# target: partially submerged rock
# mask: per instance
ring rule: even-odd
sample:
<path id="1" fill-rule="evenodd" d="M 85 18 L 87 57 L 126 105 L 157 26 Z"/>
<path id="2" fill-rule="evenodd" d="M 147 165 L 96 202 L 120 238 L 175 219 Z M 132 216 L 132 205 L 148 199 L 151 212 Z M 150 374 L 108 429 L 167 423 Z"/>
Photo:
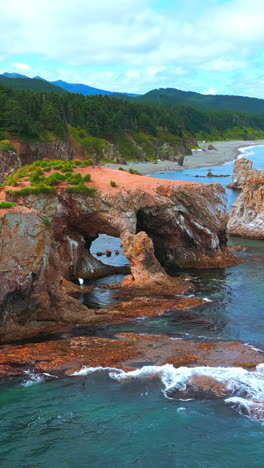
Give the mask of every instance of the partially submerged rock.
<path id="1" fill-rule="evenodd" d="M 160 366 L 169 365 L 175 369 L 188 368 L 192 369 L 204 367 L 208 369 L 207 375 L 201 371 L 194 374 L 190 373 L 188 380 L 188 390 L 184 389 L 182 395 L 186 396 L 192 387 L 194 392 L 199 388 L 205 395 L 209 388 L 219 397 L 218 393 L 219 389 L 216 385 L 217 381 L 210 369 L 226 369 L 234 367 L 254 370 L 263 360 L 263 354 L 239 342 L 211 342 L 199 343 L 192 341 L 179 340 L 160 335 L 138 335 L 131 333 L 122 333 L 109 338 L 86 336 L 72 337 L 20 345 L 4 345 L 0 347 L 0 359 L 2 376 L 21 375 L 30 367 L 34 373 L 48 373 L 57 376 L 72 375 L 74 371 L 79 370 L 84 366 L 91 367 L 111 367 L 130 371 L 140 369 L 148 363 L 149 366 Z M 152 374 L 158 373 L 159 367 Z"/>

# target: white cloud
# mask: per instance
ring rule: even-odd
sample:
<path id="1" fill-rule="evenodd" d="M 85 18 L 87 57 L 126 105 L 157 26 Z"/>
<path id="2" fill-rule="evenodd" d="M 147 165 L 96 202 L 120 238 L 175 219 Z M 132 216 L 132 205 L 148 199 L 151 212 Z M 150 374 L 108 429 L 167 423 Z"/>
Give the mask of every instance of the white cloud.
<path id="1" fill-rule="evenodd" d="M 220 91 L 219 84 L 212 81 L 198 82 L 203 74 L 216 80 L 220 71 L 222 83 L 226 74 L 234 74 L 238 71 L 248 71 L 264 47 L 264 34 L 263 30 L 264 4 L 263 0 L 230 0 L 224 3 L 217 0 L 179 0 L 169 9 L 155 10 L 153 0 L 123 0 L 117 3 L 110 0 L 77 0 L 73 2 L 62 0 L 9 0 L 1 5 L 0 25 L 1 35 L 1 54 L 5 59 L 15 57 L 12 70 L 29 71 L 29 68 L 18 68 L 28 65 L 24 61 L 27 54 L 40 57 L 47 67 L 43 69 L 34 70 L 34 74 L 42 75 L 47 78 L 84 82 L 99 87 L 116 90 L 143 90 L 147 88 L 172 86 L 187 89 L 201 89 L 217 87 Z M 94 72 L 88 74 L 84 67 L 94 67 Z M 57 64 L 53 75 L 50 63 Z M 198 83 L 194 88 L 190 88 L 194 83 Z M 102 67 L 103 71 L 95 71 Z"/>
<path id="2" fill-rule="evenodd" d="M 203 94 L 210 95 L 216 95 L 217 93 L 216 89 L 215 88 L 211 88 L 205 91 L 204 92 Z"/>
<path id="3" fill-rule="evenodd" d="M 1 48 L 3 55 L 20 54 L 39 54 L 49 60 L 54 60 L 73 65 L 112 64 L 127 64 L 135 66 L 162 66 L 172 64 L 201 64 L 205 62 L 211 63 L 219 58 L 225 63 L 227 55 L 238 53 L 242 49 L 243 53 L 250 56 L 256 54 L 256 47 L 261 48 L 264 44 L 263 26 L 264 4 L 261 0 L 253 0 L 249 3 L 244 0 L 233 0 L 217 6 L 217 1 L 189 1 L 186 5 L 185 16 L 175 8 L 174 13 L 158 12 L 151 8 L 151 0 L 122 0 L 122 2 L 113 2 L 109 0 L 78 0 L 74 2 L 65 2 L 65 0 L 23 0 L 10 0 L 2 5 L 0 21 L 1 35 Z M 180 0 L 178 8 L 184 7 L 183 0 Z M 197 16 L 192 15 L 191 5 Z M 234 56 L 230 61 L 234 61 Z"/>
<path id="4" fill-rule="evenodd" d="M 244 69 L 249 65 L 246 61 L 227 59 L 219 58 L 217 59 L 206 63 L 201 65 L 201 68 L 205 70 L 216 72 L 227 72 Z"/>
<path id="5" fill-rule="evenodd" d="M 13 64 L 12 63 L 11 67 L 13 70 L 24 71 L 24 72 L 26 71 L 30 71 L 31 69 L 31 67 L 27 64 L 19 62 L 17 62 Z"/>

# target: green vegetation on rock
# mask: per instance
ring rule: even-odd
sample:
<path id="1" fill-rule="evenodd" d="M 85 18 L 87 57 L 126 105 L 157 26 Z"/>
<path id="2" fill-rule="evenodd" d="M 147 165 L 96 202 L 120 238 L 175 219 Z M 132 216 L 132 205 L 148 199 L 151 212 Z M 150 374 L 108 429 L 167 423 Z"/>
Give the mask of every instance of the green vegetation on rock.
<path id="1" fill-rule="evenodd" d="M 78 169 L 79 168 L 87 167 L 91 165 L 90 161 L 81 161 L 77 160 L 69 161 L 58 161 L 45 159 L 24 167 L 8 177 L 6 181 L 3 185 L 4 187 L 13 186 L 18 187 L 17 189 L 7 188 L 4 191 L 14 199 L 20 196 L 28 196 L 34 194 L 56 194 L 56 186 L 59 186 L 63 182 L 69 184 L 68 186 L 62 186 L 61 189 L 68 192 L 86 194 L 91 197 L 95 195 L 96 188 L 84 185 L 91 180 L 91 175 L 88 173 L 82 176 Z M 25 183 L 29 181 L 30 185 L 25 187 L 20 185 Z M 51 170 L 58 169 L 54 172 L 48 174 Z M 74 168 L 78 172 L 73 172 Z"/>
<path id="2" fill-rule="evenodd" d="M 0 209 L 7 209 L 12 208 L 16 206 L 16 203 L 9 202 L 3 201 L 1 202 L 0 203 Z"/>
<path id="3" fill-rule="evenodd" d="M 12 144 L 9 140 L 1 140 L 0 143 L 0 151 L 9 151 L 16 152 L 16 150 Z"/>

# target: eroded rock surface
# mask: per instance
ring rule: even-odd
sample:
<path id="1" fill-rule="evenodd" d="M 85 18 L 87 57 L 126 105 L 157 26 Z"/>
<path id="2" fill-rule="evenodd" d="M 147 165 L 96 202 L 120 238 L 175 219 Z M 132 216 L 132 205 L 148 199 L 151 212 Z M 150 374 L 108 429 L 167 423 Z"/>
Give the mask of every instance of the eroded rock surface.
<path id="1" fill-rule="evenodd" d="M 236 187 L 242 189 L 241 193 L 234 204 L 233 207 L 228 224 L 228 227 L 230 234 L 247 238 L 264 239 L 264 170 L 256 170 L 252 169 L 252 162 L 245 159 L 243 159 L 241 165 L 237 164 L 235 169 L 236 173 Z M 238 172 L 240 168 L 242 172 Z"/>
<path id="2" fill-rule="evenodd" d="M 237 190 L 242 190 L 246 183 L 247 178 L 251 175 L 253 162 L 245 158 L 241 158 L 237 160 L 236 159 L 234 166 L 233 176 L 232 183 L 228 185 L 228 188 L 231 188 Z"/>
<path id="3" fill-rule="evenodd" d="M 227 215 L 225 193 L 222 185 L 167 181 L 100 168 L 87 168 L 91 174 L 91 184 L 97 187 L 96 198 L 65 192 L 62 188 L 58 188 L 56 195 L 33 195 L 17 198 L 18 207 L 8 210 L 0 210 L 0 220 L 1 257 L 0 278 L 3 285 L 0 298 L 2 327 L 12 322 L 25 323 L 30 320 L 76 322 L 87 323 L 96 319 L 96 311 L 87 309 L 77 300 L 69 296 L 62 286 L 62 278 L 73 281 L 83 278 L 99 277 L 120 270 L 106 266 L 90 254 L 91 243 L 101 233 L 122 238 L 125 252 L 131 263 L 131 274 L 122 287 L 142 286 L 148 290 L 162 288 L 163 292 L 186 292 L 188 286 L 185 280 L 173 280 L 165 273 L 164 266 L 207 268 L 224 267 L 237 263 L 236 257 L 227 249 L 227 233 L 226 229 Z M 110 187 L 110 180 L 116 180 L 117 188 Z M 83 176 L 87 169 L 82 168 Z M 2 189 L 1 197 L 6 192 Z"/>
<path id="4" fill-rule="evenodd" d="M 160 335 L 139 335 L 131 333 L 121 333 L 110 338 L 81 336 L 65 338 L 21 345 L 1 345 L 0 350 L 0 359 L 2 375 L 5 376 L 5 366 L 7 366 L 6 375 L 12 371 L 12 375 L 22 375 L 29 365 L 36 372 L 46 372 L 50 374 L 62 376 L 69 375 L 85 366 L 90 367 L 112 367 L 127 370 L 141 369 L 144 365 L 157 366 L 171 365 L 176 369 L 184 367 L 194 368 L 198 367 L 221 368 L 239 367 L 249 370 L 255 370 L 257 365 L 263 363 L 263 353 L 255 350 L 239 342 L 209 342 L 199 343 L 192 341 L 176 340 Z M 202 373 L 193 376 L 187 381 L 193 381 L 193 387 L 204 387 L 204 393 L 208 388 L 209 383 L 205 375 L 202 383 Z M 211 378 L 210 383 L 217 380 L 212 376 L 206 376 Z"/>

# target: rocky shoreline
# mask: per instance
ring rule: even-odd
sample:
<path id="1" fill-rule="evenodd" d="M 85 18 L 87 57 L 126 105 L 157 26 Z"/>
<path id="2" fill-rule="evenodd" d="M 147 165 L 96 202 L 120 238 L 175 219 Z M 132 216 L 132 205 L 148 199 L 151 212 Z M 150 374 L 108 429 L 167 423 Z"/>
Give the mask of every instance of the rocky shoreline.
<path id="1" fill-rule="evenodd" d="M 128 163 L 128 166 L 117 164 L 105 164 L 105 167 L 110 168 L 117 169 L 122 166 L 125 170 L 129 167 L 136 169 L 143 174 L 153 174 L 157 172 L 170 171 L 180 171 L 186 169 L 192 169 L 206 167 L 211 166 L 209 167 L 217 166 L 236 159 L 241 152 L 240 149 L 251 146 L 264 146 L 264 140 L 254 140 L 250 141 L 240 140 L 235 141 L 227 141 L 207 143 L 199 143 L 199 149 L 192 150 L 192 155 L 185 156 L 182 167 L 173 161 L 163 160 L 165 161 L 160 160 L 157 164 L 153 162 Z M 212 145 L 213 149 L 207 150 Z"/>
<path id="2" fill-rule="evenodd" d="M 167 313 L 195 317 L 206 300 L 189 293 L 195 292 L 192 278 L 182 272 L 181 276 L 172 277 L 167 274 L 167 268 L 221 268 L 235 265 L 241 262 L 227 246 L 227 225 L 228 217 L 224 188 L 219 184 L 207 184 L 162 180 L 99 167 L 73 169 L 83 177 L 90 174 L 86 187 L 93 185 L 96 189 L 94 199 L 82 194 L 66 193 L 63 181 L 52 195 L 33 195 L 16 197 L 16 207 L 0 209 L 1 251 L 0 278 L 3 286 L 0 295 L 1 308 L 0 351 L 0 378 L 23 377 L 29 372 L 47 379 L 84 375 L 91 368 L 118 368 L 117 379 L 129 379 L 146 367 L 149 378 L 164 374 L 164 366 L 173 373 L 178 369 L 190 369 L 190 375 L 182 389 L 175 388 L 167 396 L 171 398 L 190 398 L 225 399 L 233 395 L 224 379 L 218 379 L 218 369 L 236 369 L 240 372 L 255 373 L 263 361 L 263 353 L 238 341 L 202 341 L 175 339 L 165 335 L 144 335 L 129 333 L 120 333 L 108 338 L 81 334 L 85 327 L 112 324 L 124 324 L 137 318 L 162 315 Z M 92 292 L 92 286 L 78 286 L 78 278 L 89 279 L 122 272 L 128 276 L 119 284 L 105 285 L 113 296 L 118 295 L 118 303 L 104 308 L 88 308 L 79 301 L 80 294 Z M 120 238 L 130 267 L 114 267 L 105 265 L 90 253 L 92 242 L 102 233 Z M 25 175 L 15 186 L 1 189 L 0 200 L 12 200 L 10 188 L 14 191 L 30 186 Z M 255 401 L 259 415 L 259 407 L 260 403 Z"/>

